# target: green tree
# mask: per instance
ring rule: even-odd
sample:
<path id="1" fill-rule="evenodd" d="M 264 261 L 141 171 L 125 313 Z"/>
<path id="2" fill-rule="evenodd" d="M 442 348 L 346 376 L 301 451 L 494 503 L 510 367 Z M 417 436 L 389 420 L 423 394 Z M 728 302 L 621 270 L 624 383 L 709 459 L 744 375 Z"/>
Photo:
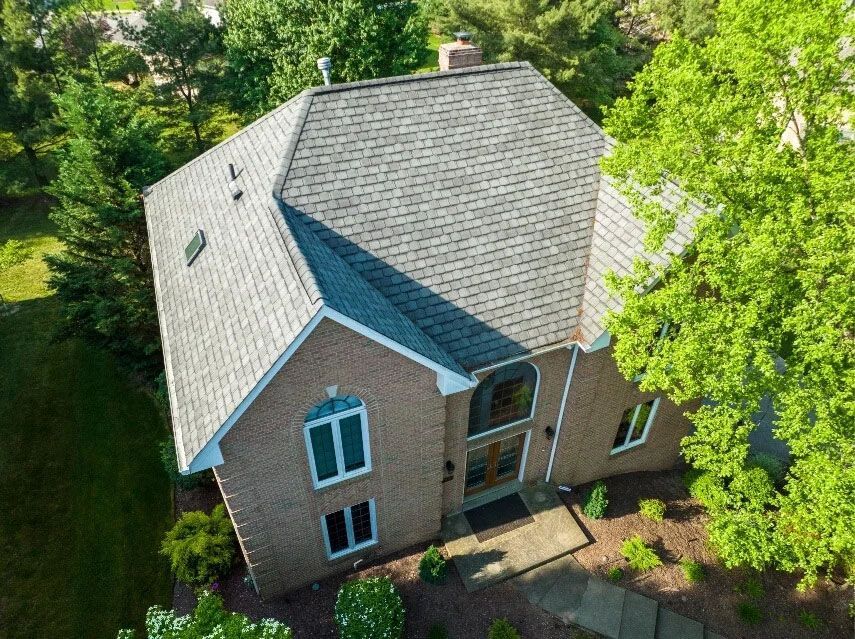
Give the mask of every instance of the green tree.
<path id="1" fill-rule="evenodd" d="M 63 305 L 63 335 L 80 335 L 118 354 L 125 366 L 151 373 L 160 367 L 159 338 L 152 285 L 147 237 L 140 195 L 143 186 L 153 182 L 165 173 L 165 160 L 156 145 L 159 127 L 143 110 L 138 109 L 133 95 L 100 85 L 87 87 L 69 79 L 64 93 L 56 99 L 60 116 L 72 137 L 59 154 L 58 175 L 49 190 L 60 202 L 50 217 L 57 223 L 65 250 L 60 254 L 46 258 L 51 270 L 50 282 Z"/>
<path id="2" fill-rule="evenodd" d="M 145 619 L 146 639 L 205 639 L 211 637 L 217 637 L 223 639 L 293 639 L 292 631 L 282 623 L 271 619 L 264 619 L 255 623 L 242 614 L 225 611 L 221 597 L 209 592 L 203 592 L 193 612 L 184 616 L 177 616 L 174 611 L 167 610 L 159 606 L 154 606 L 149 609 Z M 117 639 L 135 639 L 136 633 L 130 630 L 121 630 Z"/>
<path id="3" fill-rule="evenodd" d="M 655 42 L 664 39 L 668 39 L 678 32 L 687 39 L 700 43 L 715 32 L 715 11 L 718 5 L 718 0 L 620 0 L 618 12 L 621 28 L 627 35 L 631 35 Z"/>
<path id="4" fill-rule="evenodd" d="M 644 48 L 636 48 L 616 26 L 615 7 L 611 0 L 448 0 L 449 15 L 443 22 L 446 31 L 469 30 L 483 50 L 487 61 L 528 61 L 587 113 L 599 119 L 603 105 L 611 105 L 646 54 Z"/>
<path id="5" fill-rule="evenodd" d="M 690 415 L 696 430 L 682 442 L 687 459 L 717 482 L 727 496 L 711 510 L 710 536 L 727 565 L 774 566 L 803 573 L 802 587 L 811 585 L 822 572 L 855 557 L 855 316 L 855 157 L 852 152 L 853 72 L 851 6 L 834 0 L 723 0 L 717 15 L 717 32 L 702 46 L 678 36 L 657 48 L 651 63 L 634 79 L 631 97 L 619 100 L 606 119 L 606 129 L 620 141 L 603 168 L 616 177 L 648 228 L 646 246 L 655 250 L 686 211 L 688 197 L 704 205 L 707 212 L 697 218 L 688 255 L 661 269 L 639 259 L 631 275 L 610 280 L 625 307 L 608 319 L 619 367 L 628 379 L 644 371 L 641 389 L 664 392 L 678 403 L 703 396 L 711 400 Z M 748 459 L 751 418 L 765 395 L 771 398 L 777 413 L 776 435 L 788 444 L 793 462 L 782 489 L 759 479 Z M 667 178 L 677 180 L 687 197 L 669 208 L 642 202 L 633 188 L 668 189 Z M 672 325 L 663 338 L 656 338 L 664 321 Z"/>
<path id="6" fill-rule="evenodd" d="M 171 2 L 150 5 L 144 12 L 145 26 L 138 28 L 125 24 L 121 27 L 128 37 L 137 43 L 142 53 L 150 59 L 153 72 L 165 80 L 161 87 L 166 94 L 179 96 L 186 108 L 187 120 L 192 129 L 197 152 L 206 149 L 202 134 L 202 125 L 210 117 L 216 81 L 221 77 L 221 33 L 202 12 L 197 2 L 187 1 L 177 5 Z"/>
<path id="7" fill-rule="evenodd" d="M 224 7 L 226 53 L 234 76 L 240 109 L 251 116 L 260 115 L 306 88 L 319 84 L 321 77 L 315 62 L 321 57 L 331 57 L 333 81 L 344 82 L 406 73 L 418 66 L 422 49 L 426 46 L 427 32 L 424 20 L 415 3 L 409 0 L 386 2 L 375 0 L 228 0 Z"/>

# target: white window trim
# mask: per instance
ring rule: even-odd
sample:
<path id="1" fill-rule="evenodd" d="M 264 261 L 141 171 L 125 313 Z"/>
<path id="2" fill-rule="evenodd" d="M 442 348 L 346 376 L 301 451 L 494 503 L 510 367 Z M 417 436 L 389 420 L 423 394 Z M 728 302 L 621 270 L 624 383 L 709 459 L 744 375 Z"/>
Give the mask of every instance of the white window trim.
<path id="1" fill-rule="evenodd" d="M 540 370 L 538 366 L 532 362 L 523 360 L 517 360 L 506 365 L 518 363 L 522 361 L 532 366 L 536 373 L 536 380 L 530 414 L 526 417 L 511 423 L 497 427 L 493 429 L 467 437 L 467 442 L 476 441 L 495 434 L 505 430 L 510 429 L 533 420 L 535 416 L 536 412 L 541 376 Z M 494 369 L 491 374 L 497 370 L 499 369 Z M 479 380 L 480 384 L 484 380 Z"/>
<path id="2" fill-rule="evenodd" d="M 639 439 L 630 442 L 629 439 L 634 430 L 635 425 L 641 406 L 648 402 L 641 402 L 635 408 L 628 432 L 622 445 L 611 449 L 611 454 L 613 455 L 635 447 L 645 443 L 648 437 L 649 432 L 656 415 L 657 409 L 661 398 L 659 396 L 653 400 L 653 404 L 643 431 Z"/>
<path id="3" fill-rule="evenodd" d="M 351 506 L 343 508 L 344 513 L 347 537 L 349 546 L 345 549 L 334 553 L 332 553 L 326 521 L 326 515 L 321 515 L 321 528 L 326 552 L 328 559 L 333 560 L 359 551 L 374 545 L 378 543 L 376 508 L 374 497 L 367 500 L 369 504 L 370 519 L 372 538 L 359 544 L 355 544 L 351 510 Z"/>
<path id="4" fill-rule="evenodd" d="M 365 474 L 371 471 L 371 457 L 367 413 L 366 407 L 364 405 L 358 407 L 313 420 L 304 424 L 304 434 L 313 484 L 315 489 L 323 488 L 357 476 Z M 350 472 L 344 472 L 344 460 L 339 423 L 341 419 L 357 414 L 360 415 L 363 450 L 366 465 L 361 468 Z M 338 475 L 324 480 L 319 480 L 315 463 L 315 458 L 310 436 L 310 429 L 326 424 L 331 426 Z"/>

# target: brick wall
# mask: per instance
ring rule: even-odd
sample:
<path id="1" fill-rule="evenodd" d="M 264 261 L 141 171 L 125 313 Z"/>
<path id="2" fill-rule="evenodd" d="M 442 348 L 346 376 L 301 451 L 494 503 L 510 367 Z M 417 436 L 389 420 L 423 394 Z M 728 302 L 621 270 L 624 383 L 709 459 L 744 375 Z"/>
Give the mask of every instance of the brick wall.
<path id="1" fill-rule="evenodd" d="M 445 399 L 437 392 L 436 373 L 332 321 L 323 320 L 220 443 L 225 463 L 216 468 L 216 476 L 239 535 L 241 545 L 262 596 L 271 597 L 348 568 L 359 558 L 389 553 L 435 537 L 440 529 Z M 303 431 L 303 418 L 312 406 L 327 399 L 326 386 L 337 385 L 339 395 L 351 394 L 360 398 L 367 406 L 372 469 L 368 474 L 317 490 L 313 487 Z M 327 560 L 321 529 L 321 516 L 372 498 L 376 500 L 379 545 L 334 561 Z"/>
<path id="2" fill-rule="evenodd" d="M 678 461 L 680 440 L 688 433 L 689 422 L 682 414 L 691 407 L 679 407 L 662 397 L 645 443 L 611 456 L 610 451 L 624 410 L 657 396 L 639 391 L 637 385 L 626 381 L 618 370 L 609 347 L 589 354 L 579 351 L 566 406 L 555 459 L 552 477 L 552 482 L 577 485 L 608 476 L 637 471 L 650 471 L 670 468 Z"/>

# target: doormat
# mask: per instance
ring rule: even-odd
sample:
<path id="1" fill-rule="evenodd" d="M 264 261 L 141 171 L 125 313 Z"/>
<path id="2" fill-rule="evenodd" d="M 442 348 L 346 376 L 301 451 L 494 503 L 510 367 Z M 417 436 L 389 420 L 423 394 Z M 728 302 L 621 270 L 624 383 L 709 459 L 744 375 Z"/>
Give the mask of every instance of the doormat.
<path id="1" fill-rule="evenodd" d="M 464 512 L 464 514 L 478 541 L 483 543 L 488 540 L 530 523 L 534 523 L 534 519 L 518 493 L 507 496 Z"/>

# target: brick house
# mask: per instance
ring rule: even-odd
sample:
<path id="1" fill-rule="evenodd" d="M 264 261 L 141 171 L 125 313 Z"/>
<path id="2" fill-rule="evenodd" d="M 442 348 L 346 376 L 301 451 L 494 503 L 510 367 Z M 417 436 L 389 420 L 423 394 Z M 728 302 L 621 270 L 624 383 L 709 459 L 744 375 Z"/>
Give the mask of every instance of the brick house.
<path id="1" fill-rule="evenodd" d="M 383 555 L 437 537 L 444 516 L 461 510 L 474 495 L 482 500 L 530 482 L 580 483 L 615 474 L 672 467 L 688 425 L 683 408 L 641 391 L 617 372 L 603 321 L 605 311 L 618 305 L 604 289 L 603 274 L 626 271 L 642 250 L 642 227 L 598 164 L 611 143 L 602 131 L 528 63 L 468 66 L 480 59 L 465 41 L 446 49 L 441 72 L 313 88 L 302 93 L 144 191 L 177 457 L 184 473 L 213 468 L 257 589 L 266 598 L 349 568 L 358 559 Z M 680 227 L 665 245 L 671 255 L 688 242 L 688 229 Z"/>

